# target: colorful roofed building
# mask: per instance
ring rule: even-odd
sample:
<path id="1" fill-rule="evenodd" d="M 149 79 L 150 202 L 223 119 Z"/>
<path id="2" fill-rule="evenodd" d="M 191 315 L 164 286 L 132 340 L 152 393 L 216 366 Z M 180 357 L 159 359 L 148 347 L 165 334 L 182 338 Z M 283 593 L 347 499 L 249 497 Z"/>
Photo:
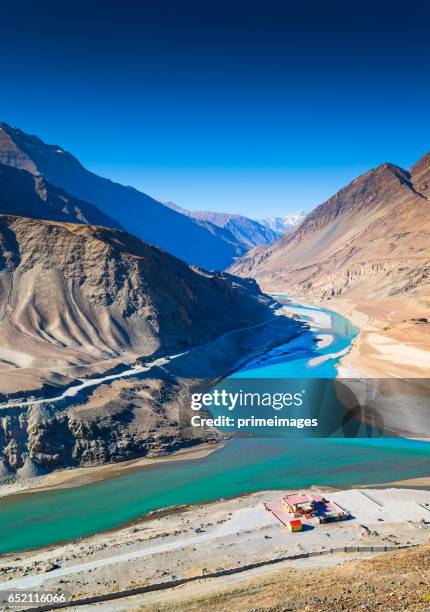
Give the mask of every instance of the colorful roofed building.
<path id="1" fill-rule="evenodd" d="M 291 532 L 295 532 L 302 531 L 303 525 L 302 526 L 302 521 L 299 519 L 292 519 L 287 522 L 287 527 Z"/>
<path id="2" fill-rule="evenodd" d="M 291 495 L 287 495 L 282 501 L 282 507 L 287 511 L 297 516 L 312 516 L 316 509 L 317 504 L 326 502 L 325 498 L 319 494 L 293 494 Z"/>
<path id="3" fill-rule="evenodd" d="M 351 518 L 349 511 L 343 508 L 338 504 L 326 498 L 322 495 L 318 493 L 311 493 L 307 494 L 294 494 L 288 495 L 282 498 L 281 504 L 274 502 L 264 504 L 265 509 L 269 512 L 292 532 L 303 530 L 303 525 L 314 527 L 317 524 L 341 521 Z"/>
<path id="4" fill-rule="evenodd" d="M 288 495 L 282 499 L 282 508 L 287 512 L 291 514 L 295 517 L 314 518 L 318 519 L 318 522 L 323 523 L 349 519 L 349 512 L 340 507 L 338 504 L 325 498 L 321 495 L 317 493 L 313 494 L 296 494 Z"/>

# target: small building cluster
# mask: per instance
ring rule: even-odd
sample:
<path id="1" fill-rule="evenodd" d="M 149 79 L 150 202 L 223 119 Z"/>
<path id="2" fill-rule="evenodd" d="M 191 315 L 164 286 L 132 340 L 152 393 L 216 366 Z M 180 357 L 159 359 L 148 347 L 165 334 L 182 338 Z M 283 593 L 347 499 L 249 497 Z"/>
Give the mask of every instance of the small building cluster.
<path id="1" fill-rule="evenodd" d="M 280 506 L 277 504 L 265 504 L 266 509 L 271 512 L 279 520 L 292 532 L 302 531 L 304 525 L 314 526 L 314 525 L 346 520 L 350 517 L 349 513 L 334 502 L 317 493 L 313 494 L 292 494 L 282 498 L 282 502 Z"/>

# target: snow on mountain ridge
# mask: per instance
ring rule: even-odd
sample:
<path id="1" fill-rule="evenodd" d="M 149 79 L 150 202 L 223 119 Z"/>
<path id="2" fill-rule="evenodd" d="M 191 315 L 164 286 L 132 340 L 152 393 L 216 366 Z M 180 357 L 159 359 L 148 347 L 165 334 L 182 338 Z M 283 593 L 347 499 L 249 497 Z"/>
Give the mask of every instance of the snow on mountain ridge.
<path id="1" fill-rule="evenodd" d="M 304 210 L 300 210 L 295 212 L 288 214 L 282 217 L 277 217 L 279 216 L 265 218 L 256 220 L 261 224 L 269 228 L 280 235 L 284 233 L 294 226 L 298 224 L 305 218 L 306 214 Z"/>

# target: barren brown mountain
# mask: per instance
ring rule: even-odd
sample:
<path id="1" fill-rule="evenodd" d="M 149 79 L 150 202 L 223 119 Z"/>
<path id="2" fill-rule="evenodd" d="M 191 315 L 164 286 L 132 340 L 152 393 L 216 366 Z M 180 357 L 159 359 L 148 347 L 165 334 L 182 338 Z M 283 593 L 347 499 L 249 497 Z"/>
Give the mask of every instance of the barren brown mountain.
<path id="1" fill-rule="evenodd" d="M 430 153 L 408 172 L 390 164 L 385 164 L 359 177 L 309 214 L 299 226 L 289 231 L 268 248 L 254 249 L 231 267 L 231 271 L 244 276 L 248 275 L 259 279 L 265 289 L 286 291 L 305 297 L 323 298 L 353 292 L 365 291 L 368 297 L 414 294 L 427 301 L 430 296 L 430 203 L 428 198 L 430 190 Z"/>
<path id="2" fill-rule="evenodd" d="M 217 434 L 204 428 L 179 428 L 179 420 L 190 407 L 188 396 L 190 386 L 227 374 L 234 365 L 258 347 L 258 332 L 262 343 L 273 342 L 264 335 L 267 326 L 275 325 L 274 337 L 287 339 L 298 332 L 298 325 L 284 317 L 276 317 L 268 306 L 272 300 L 261 293 L 256 283 L 234 278 L 225 273 L 211 273 L 195 268 L 123 231 L 96 226 L 39 220 L 0 214 L 0 481 L 17 477 L 25 479 L 59 468 L 126 460 L 148 454 L 158 455 L 205 440 L 219 439 Z M 77 392 L 81 379 L 111 371 Z M 42 402 L 29 395 L 29 390 L 47 399 Z M 127 377 L 113 379 L 108 376 L 119 371 Z M 138 357 L 140 366 L 136 369 L 129 367 Z M 255 327 L 250 343 L 249 326 Z"/>
<path id="3" fill-rule="evenodd" d="M 372 352 L 377 357 L 367 364 L 372 373 L 396 375 L 421 374 L 430 368 L 430 358 L 423 353 L 429 341 L 428 311 L 430 307 L 430 152 L 417 162 L 409 172 L 391 164 L 384 164 L 359 177 L 309 214 L 299 226 L 293 228 L 268 248 L 255 248 L 229 268 L 232 273 L 256 279 L 264 290 L 278 292 L 315 302 L 330 300 L 331 307 L 350 316 L 364 331 L 356 345 L 369 341 L 372 346 L 361 348 L 360 367 L 367 358 L 366 353 Z M 390 366 L 379 364 L 379 354 L 390 352 Z M 412 352 L 400 342 L 412 343 L 418 351 Z M 385 340 L 378 335 L 382 330 Z"/>
<path id="4" fill-rule="evenodd" d="M 219 435 L 210 430 L 190 431 L 178 424 L 190 405 L 188 397 L 190 387 L 223 376 L 261 347 L 284 341 L 302 331 L 298 323 L 274 314 L 270 299 L 261 292 L 255 281 L 243 280 L 226 273 L 209 272 L 189 265 L 171 254 L 111 225 L 119 225 L 93 206 L 48 183 L 41 175 L 0 163 L 0 481 L 18 477 L 24 479 L 59 468 L 130 459 L 148 454 L 161 454 L 205 440 L 218 439 Z"/>
<path id="5" fill-rule="evenodd" d="M 229 275 L 193 269 L 183 262 L 123 231 L 93 226 L 44 221 L 0 215 L 0 368 L 27 367 L 55 367 L 118 357 L 127 352 L 137 355 L 151 355 L 181 350 L 204 342 L 234 328 L 257 322 L 265 316 L 267 299 L 260 293 L 256 285 L 236 282 Z"/>

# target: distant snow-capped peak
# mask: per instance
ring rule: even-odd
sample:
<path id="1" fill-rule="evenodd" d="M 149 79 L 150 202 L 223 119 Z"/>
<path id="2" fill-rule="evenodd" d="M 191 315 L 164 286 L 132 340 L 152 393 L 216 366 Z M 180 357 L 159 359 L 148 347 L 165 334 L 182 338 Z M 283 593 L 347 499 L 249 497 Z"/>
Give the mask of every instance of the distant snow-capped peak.
<path id="1" fill-rule="evenodd" d="M 275 232 L 279 234 L 283 234 L 295 225 L 299 224 L 303 220 L 306 215 L 303 209 L 286 215 L 282 217 L 270 217 L 257 220 L 261 224 L 271 229 Z"/>

